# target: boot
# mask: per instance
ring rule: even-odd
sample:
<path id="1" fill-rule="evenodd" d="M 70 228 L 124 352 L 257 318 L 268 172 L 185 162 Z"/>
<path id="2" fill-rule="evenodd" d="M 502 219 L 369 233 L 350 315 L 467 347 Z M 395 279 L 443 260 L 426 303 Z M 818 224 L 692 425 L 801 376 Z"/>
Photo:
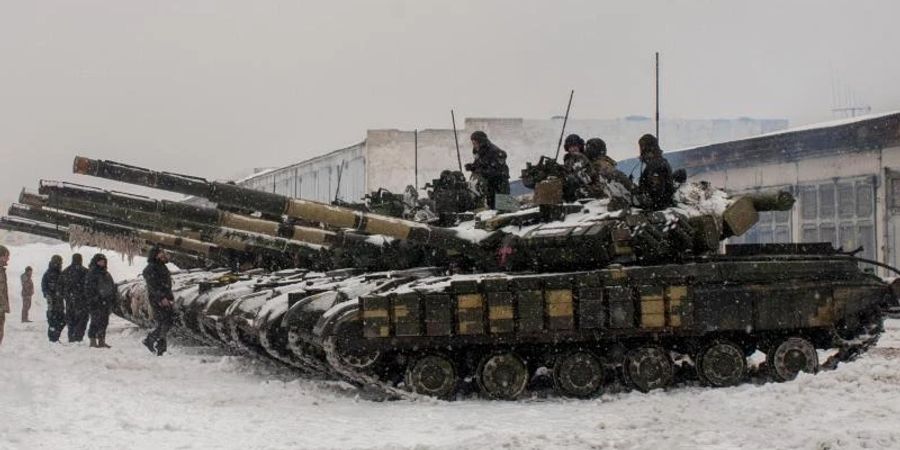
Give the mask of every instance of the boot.
<path id="1" fill-rule="evenodd" d="M 98 348 L 97 341 L 97 339 L 92 337 L 91 339 L 90 337 L 90 342 L 89 347 L 94 348 Z"/>
<path id="2" fill-rule="evenodd" d="M 111 348 L 105 341 L 105 337 L 99 337 L 98 340 L 97 347 L 100 348 Z"/>

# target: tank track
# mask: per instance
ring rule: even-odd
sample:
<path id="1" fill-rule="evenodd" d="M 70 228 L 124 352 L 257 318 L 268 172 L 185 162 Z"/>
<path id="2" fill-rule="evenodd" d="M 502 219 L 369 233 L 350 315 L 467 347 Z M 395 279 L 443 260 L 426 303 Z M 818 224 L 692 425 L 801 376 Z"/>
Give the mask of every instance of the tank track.
<path id="1" fill-rule="evenodd" d="M 341 351 L 341 324 L 359 324 L 360 304 L 368 294 L 385 297 L 421 284 L 423 273 L 415 277 L 408 274 L 357 275 L 350 273 L 328 275 L 308 273 L 279 282 L 279 276 L 254 277 L 249 285 L 223 284 L 202 292 L 191 288 L 203 279 L 202 273 L 190 272 L 174 276 L 177 287 L 181 332 L 206 343 L 219 342 L 247 354 L 261 355 L 295 370 L 304 377 L 342 381 L 358 388 L 361 397 L 373 400 L 401 399 L 419 401 L 435 401 L 434 397 L 413 391 L 397 368 L 404 365 L 403 358 L 412 358 L 411 353 L 392 355 L 402 361 L 387 361 L 385 355 Z M 827 360 L 816 366 L 814 371 L 834 370 L 839 364 L 853 361 L 875 346 L 883 330 L 884 312 L 879 309 L 869 311 L 853 329 L 832 332 L 827 343 L 820 339 L 815 349 L 835 352 Z M 139 300 L 147 295 L 140 281 L 131 281 L 120 284 L 120 305 L 116 313 L 143 327 L 153 324 L 148 309 Z M 696 358 L 688 350 L 661 345 L 663 352 L 685 362 L 667 388 L 701 383 L 715 386 L 698 373 Z M 608 376 L 603 384 L 603 391 L 649 390 L 631 380 L 621 358 L 624 349 L 615 356 L 605 358 L 604 370 Z M 247 293 L 234 295 L 224 314 L 207 318 L 219 331 L 210 330 L 204 313 L 229 290 L 245 289 Z M 745 371 L 740 379 L 740 384 L 786 380 L 764 364 L 765 370 Z M 528 370 L 528 387 L 541 384 L 540 378 L 533 375 L 536 370 Z M 340 292 L 352 294 L 323 301 L 322 293 Z M 302 318 L 305 329 L 292 329 L 288 319 L 296 320 Z M 291 316 L 297 306 L 309 308 L 303 314 Z M 265 301 L 241 302 L 246 297 L 265 298 Z M 430 278 L 431 283 L 442 283 L 448 277 Z M 266 308 L 282 300 L 284 304 L 280 308 Z M 511 280 L 531 275 L 506 275 Z M 471 279 L 482 280 L 488 275 L 473 275 Z M 323 305 L 312 305 L 312 298 L 318 298 Z M 548 390 L 539 386 L 540 396 Z"/>

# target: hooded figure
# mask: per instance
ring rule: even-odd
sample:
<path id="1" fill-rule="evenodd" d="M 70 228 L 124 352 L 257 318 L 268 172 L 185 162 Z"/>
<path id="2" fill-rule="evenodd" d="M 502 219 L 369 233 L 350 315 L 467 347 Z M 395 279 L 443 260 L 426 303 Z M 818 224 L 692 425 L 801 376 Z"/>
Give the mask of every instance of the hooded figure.
<path id="1" fill-rule="evenodd" d="M 651 210 L 659 210 L 672 206 L 675 189 L 671 167 L 666 159 L 662 155 L 662 151 L 655 136 L 647 133 L 639 139 L 640 159 L 644 166 L 639 179 L 638 192 L 640 204 L 643 208 Z"/>
<path id="2" fill-rule="evenodd" d="M 88 306 L 90 317 L 90 324 L 88 330 L 88 335 L 91 347 L 100 348 L 109 348 L 105 340 L 109 316 L 116 297 L 116 285 L 107 269 L 107 260 L 104 255 L 99 253 L 94 255 L 89 264 L 88 271 L 84 278 L 83 297 Z"/>
<path id="3" fill-rule="evenodd" d="M 62 330 L 65 326 L 65 306 L 59 288 L 59 283 L 63 261 L 61 255 L 53 255 L 51 259 L 47 270 L 42 277 L 41 286 L 43 295 L 47 302 L 48 339 L 52 342 L 58 342 Z"/>
<path id="4" fill-rule="evenodd" d="M 65 303 L 69 342 L 82 342 L 89 318 L 89 309 L 84 297 L 84 279 L 88 271 L 83 265 L 82 254 L 76 253 L 72 255 L 71 264 L 62 272 L 59 285 L 60 291 Z"/>
<path id="5" fill-rule="evenodd" d="M 149 251 L 147 257 L 147 265 L 142 273 L 147 287 L 148 299 L 153 311 L 156 327 L 142 342 L 150 351 L 160 356 L 166 351 L 167 347 L 166 335 L 174 320 L 174 299 L 171 276 L 167 266 L 168 256 L 165 251 L 158 246 L 154 246 Z"/>
<path id="6" fill-rule="evenodd" d="M 10 255 L 9 250 L 4 246 L 0 244 L 0 343 L 2 343 L 4 332 L 6 314 L 10 312 L 10 307 L 9 303 L 7 279 L 6 274 L 6 268 Z"/>
<path id="7" fill-rule="evenodd" d="M 471 172 L 479 194 L 484 198 L 488 208 L 495 209 L 495 194 L 509 194 L 509 169 L 506 163 L 506 153 L 490 141 L 484 131 L 477 131 L 471 134 L 474 161 L 465 165 L 465 169 Z"/>

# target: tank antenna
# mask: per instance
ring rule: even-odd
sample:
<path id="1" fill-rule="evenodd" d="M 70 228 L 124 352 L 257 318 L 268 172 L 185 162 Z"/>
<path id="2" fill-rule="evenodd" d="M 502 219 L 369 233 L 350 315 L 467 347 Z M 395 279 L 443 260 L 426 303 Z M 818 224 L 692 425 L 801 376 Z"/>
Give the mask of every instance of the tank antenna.
<path id="1" fill-rule="evenodd" d="M 659 52 L 655 52 L 655 85 L 656 89 L 655 102 L 655 126 L 656 136 L 657 142 L 660 142 L 659 129 L 659 120 L 660 122 L 659 108 Z"/>
<path id="2" fill-rule="evenodd" d="M 562 144 L 566 126 L 569 115 L 571 105 L 574 94 L 574 90 L 571 90 L 562 127 L 561 133 L 559 139 L 555 157 L 554 156 L 554 161 L 558 160 L 558 158 Z"/>
<path id="3" fill-rule="evenodd" d="M 454 111 L 451 108 L 451 117 L 453 126 L 454 138 L 456 146 L 456 151 L 458 162 L 459 172 L 463 173 L 463 168 L 461 163 L 461 159 L 459 145 Z"/>
<path id="4" fill-rule="evenodd" d="M 416 128 L 414 131 L 414 185 L 418 190 L 418 131 Z"/>

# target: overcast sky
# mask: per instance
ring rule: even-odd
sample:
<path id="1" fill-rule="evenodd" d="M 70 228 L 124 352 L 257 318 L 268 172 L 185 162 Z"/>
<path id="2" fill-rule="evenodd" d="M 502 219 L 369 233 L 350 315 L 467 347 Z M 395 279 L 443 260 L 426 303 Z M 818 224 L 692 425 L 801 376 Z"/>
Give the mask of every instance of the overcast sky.
<path id="1" fill-rule="evenodd" d="M 88 1 L 0 0 L 0 206 L 4 211 L 23 185 L 34 186 L 39 178 L 68 179 L 75 153 L 213 178 L 229 176 L 247 168 L 287 164 L 363 140 L 367 128 L 449 128 L 449 108 L 455 108 L 459 117 L 512 117 L 543 118 L 562 113 L 569 89 L 577 90 L 572 112 L 578 118 L 613 118 L 634 114 L 653 115 L 653 51 L 662 52 L 662 117 L 685 118 L 788 118 L 794 126 L 832 118 L 833 88 L 836 84 L 878 112 L 900 109 L 900 1 L 675 1 L 643 2 L 483 0 L 411 1 L 122 0 Z"/>

